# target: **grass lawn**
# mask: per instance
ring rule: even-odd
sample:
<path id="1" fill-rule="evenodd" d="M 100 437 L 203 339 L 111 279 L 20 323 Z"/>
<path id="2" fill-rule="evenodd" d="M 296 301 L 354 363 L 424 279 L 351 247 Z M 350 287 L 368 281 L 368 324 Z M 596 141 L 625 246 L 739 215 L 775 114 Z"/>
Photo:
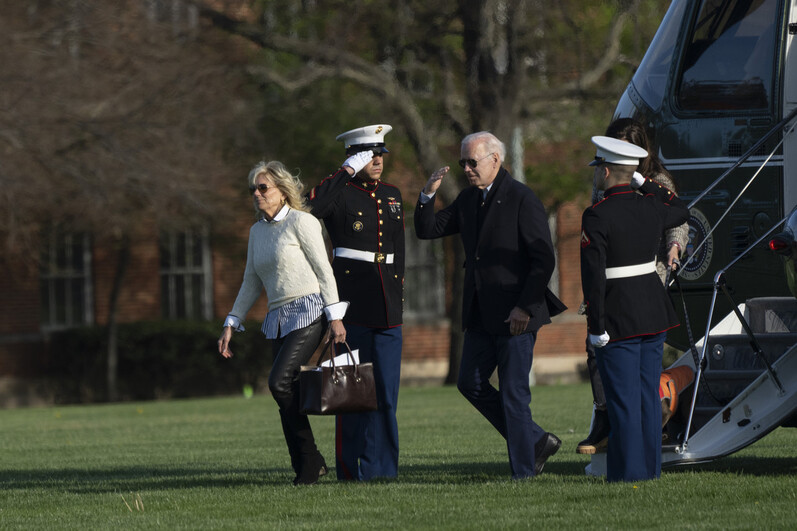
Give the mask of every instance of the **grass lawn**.
<path id="1" fill-rule="evenodd" d="M 275 403 L 269 396 L 241 397 L 0 411 L 0 529 L 268 529 L 435 528 L 642 529 L 793 529 L 797 502 L 797 430 L 781 428 L 741 452 L 709 464 L 664 470 L 661 480 L 636 484 L 610 484 L 582 473 L 589 458 L 575 454 L 575 444 L 586 435 L 591 399 L 588 384 L 534 388 L 532 407 L 537 422 L 563 439 L 563 447 L 537 479 L 510 481 L 504 441 L 453 388 L 402 388 L 400 396 L 399 417 L 401 456 L 399 480 L 364 483 L 338 483 L 332 473 L 315 486 L 295 487 Z M 334 464 L 332 418 L 315 417 L 312 421 L 320 447 L 329 464 Z"/>

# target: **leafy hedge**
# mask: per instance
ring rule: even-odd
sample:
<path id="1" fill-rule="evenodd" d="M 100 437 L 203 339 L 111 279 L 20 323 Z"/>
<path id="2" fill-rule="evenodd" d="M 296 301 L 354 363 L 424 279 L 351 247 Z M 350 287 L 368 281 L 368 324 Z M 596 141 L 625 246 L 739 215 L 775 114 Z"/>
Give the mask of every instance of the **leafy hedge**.
<path id="1" fill-rule="evenodd" d="M 259 323 L 253 322 L 246 323 L 246 333 L 235 333 L 231 347 L 235 357 L 226 360 L 218 354 L 217 345 L 220 329 L 218 322 L 161 321 L 120 324 L 118 331 L 118 395 L 121 400 L 143 400 L 165 398 L 178 398 L 241 393 L 245 386 L 258 390 L 266 390 L 268 373 L 272 362 L 271 343 L 259 331 Z M 52 333 L 50 344 L 50 372 L 56 391 L 56 401 L 60 403 L 89 402 L 103 401 L 106 397 L 107 327 L 94 326 Z"/>

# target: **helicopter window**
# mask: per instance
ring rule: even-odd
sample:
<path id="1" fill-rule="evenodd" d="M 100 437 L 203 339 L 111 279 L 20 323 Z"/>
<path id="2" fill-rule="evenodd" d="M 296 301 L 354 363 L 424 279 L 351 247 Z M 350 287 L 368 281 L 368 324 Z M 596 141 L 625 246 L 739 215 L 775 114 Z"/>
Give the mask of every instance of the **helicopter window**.
<path id="1" fill-rule="evenodd" d="M 777 0 L 703 0 L 692 30 L 691 39 L 684 53 L 678 93 L 678 106 L 684 110 L 733 110 L 768 109 L 772 103 L 776 42 Z"/>
<path id="2" fill-rule="evenodd" d="M 664 98 L 665 90 L 672 62 L 673 55 L 685 9 L 688 4 L 687 0 L 674 0 L 655 35 L 648 50 L 633 77 L 633 84 L 645 102 L 654 110 L 659 109 Z"/>

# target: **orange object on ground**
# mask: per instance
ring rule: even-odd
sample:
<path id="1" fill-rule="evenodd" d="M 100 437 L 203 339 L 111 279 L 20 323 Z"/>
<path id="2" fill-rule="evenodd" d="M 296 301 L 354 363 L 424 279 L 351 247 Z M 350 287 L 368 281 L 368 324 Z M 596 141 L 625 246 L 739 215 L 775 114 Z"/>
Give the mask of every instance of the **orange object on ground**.
<path id="1" fill-rule="evenodd" d="M 664 426 L 671 417 L 678 406 L 678 394 L 691 384 L 694 379 L 694 371 L 690 366 L 682 365 L 677 367 L 665 370 L 661 372 L 659 393 L 662 405 L 662 426 Z"/>

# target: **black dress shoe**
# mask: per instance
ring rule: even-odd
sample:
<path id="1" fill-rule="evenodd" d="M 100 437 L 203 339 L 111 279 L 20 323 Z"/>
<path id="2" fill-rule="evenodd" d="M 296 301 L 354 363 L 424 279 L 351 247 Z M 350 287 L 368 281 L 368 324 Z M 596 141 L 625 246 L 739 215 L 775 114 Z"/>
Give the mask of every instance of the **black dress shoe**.
<path id="1" fill-rule="evenodd" d="M 606 448 L 608 443 L 608 438 L 610 427 L 607 410 L 596 409 L 594 415 L 592 426 L 588 437 L 577 445 L 576 452 L 580 454 L 592 455 Z"/>
<path id="2" fill-rule="evenodd" d="M 551 433 L 546 433 L 535 446 L 535 475 L 541 474 L 546 461 L 549 458 L 556 453 L 561 446 L 562 442 L 557 436 Z"/>

